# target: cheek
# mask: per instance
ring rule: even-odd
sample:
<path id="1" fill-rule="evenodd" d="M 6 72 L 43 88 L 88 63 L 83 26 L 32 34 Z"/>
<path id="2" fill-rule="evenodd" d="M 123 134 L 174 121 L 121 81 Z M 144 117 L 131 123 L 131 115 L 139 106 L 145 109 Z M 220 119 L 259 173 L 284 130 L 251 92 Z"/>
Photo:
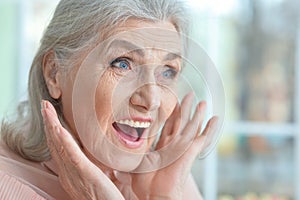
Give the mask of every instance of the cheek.
<path id="1" fill-rule="evenodd" d="M 174 109 L 178 101 L 178 98 L 176 94 L 173 90 L 169 90 L 169 89 L 167 90 L 163 90 L 162 93 L 162 101 L 161 108 L 165 114 L 166 119 L 165 120 L 170 116 Z"/>
<path id="2" fill-rule="evenodd" d="M 73 132 L 75 132 L 75 125 L 73 117 L 73 110 L 72 105 L 73 107 L 73 100 L 72 102 L 73 96 L 73 92 L 72 94 L 73 88 L 73 83 L 71 80 L 67 79 L 63 84 L 62 91 L 61 99 L 62 105 L 62 110 L 65 122 L 66 122 Z"/>
<path id="3" fill-rule="evenodd" d="M 110 71 L 105 71 L 100 79 L 99 79 L 95 95 L 95 111 L 99 122 L 102 127 L 106 129 L 107 124 L 111 124 L 115 119 L 117 114 L 121 114 L 120 111 L 127 107 L 125 104 L 128 95 L 128 91 L 127 84 L 123 82 Z"/>
<path id="4" fill-rule="evenodd" d="M 102 126 L 107 124 L 112 115 L 112 106 L 113 90 L 115 83 L 104 74 L 103 75 L 99 81 L 97 87 L 95 95 L 95 111 L 99 122 Z"/>

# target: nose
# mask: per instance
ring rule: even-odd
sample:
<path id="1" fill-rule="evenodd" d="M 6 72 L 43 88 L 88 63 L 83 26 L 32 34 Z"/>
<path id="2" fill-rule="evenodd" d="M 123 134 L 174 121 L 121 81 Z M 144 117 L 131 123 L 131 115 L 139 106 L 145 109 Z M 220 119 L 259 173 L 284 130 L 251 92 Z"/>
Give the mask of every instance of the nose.
<path id="1" fill-rule="evenodd" d="M 155 84 L 147 84 L 139 88 L 134 92 L 130 98 L 130 102 L 132 106 L 136 109 L 141 112 L 147 112 L 155 110 L 159 108 L 161 103 L 161 95 L 159 87 Z"/>

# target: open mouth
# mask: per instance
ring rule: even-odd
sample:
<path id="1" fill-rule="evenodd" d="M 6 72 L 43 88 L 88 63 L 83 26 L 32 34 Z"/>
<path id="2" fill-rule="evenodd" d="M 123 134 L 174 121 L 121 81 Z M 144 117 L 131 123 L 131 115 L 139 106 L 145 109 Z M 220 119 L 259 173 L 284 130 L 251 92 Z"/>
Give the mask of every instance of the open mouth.
<path id="1" fill-rule="evenodd" d="M 150 127 L 151 123 L 149 122 L 143 122 L 131 120 L 121 120 L 114 122 L 112 125 L 116 131 L 117 134 L 120 141 L 128 147 L 131 148 L 136 148 L 140 147 L 143 143 L 144 142 L 144 138 L 142 137 L 145 132 L 146 129 Z"/>

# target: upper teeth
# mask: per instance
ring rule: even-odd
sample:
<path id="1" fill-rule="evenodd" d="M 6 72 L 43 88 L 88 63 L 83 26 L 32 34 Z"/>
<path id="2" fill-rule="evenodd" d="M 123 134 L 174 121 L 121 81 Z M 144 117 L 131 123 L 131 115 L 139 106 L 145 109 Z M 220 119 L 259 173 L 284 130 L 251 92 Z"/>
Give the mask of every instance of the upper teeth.
<path id="1" fill-rule="evenodd" d="M 149 122 L 142 122 L 130 120 L 120 120 L 116 122 L 122 124 L 123 124 L 136 128 L 146 128 L 150 127 L 151 123 Z"/>

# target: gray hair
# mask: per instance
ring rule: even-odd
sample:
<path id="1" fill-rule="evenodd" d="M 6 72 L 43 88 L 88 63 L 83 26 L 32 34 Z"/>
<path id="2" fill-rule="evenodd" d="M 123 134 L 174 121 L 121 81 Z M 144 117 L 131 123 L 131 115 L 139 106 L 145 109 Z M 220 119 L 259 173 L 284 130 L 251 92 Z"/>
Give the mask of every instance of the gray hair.
<path id="1" fill-rule="evenodd" d="M 169 21 L 174 25 L 179 34 L 186 34 L 188 27 L 188 19 L 184 4 L 178 0 L 61 0 L 57 6 L 53 17 L 44 33 L 38 50 L 32 64 L 30 72 L 28 85 L 29 95 L 28 101 L 20 103 L 18 107 L 18 117 L 14 120 L 10 122 L 7 120 L 2 122 L 1 131 L 1 136 L 8 146 L 23 157 L 30 160 L 37 161 L 44 161 L 50 158 L 49 150 L 46 141 L 43 125 L 43 120 L 40 111 L 40 103 L 42 99 L 49 100 L 55 107 L 61 121 L 63 121 L 62 106 L 60 99 L 53 99 L 49 93 L 43 75 L 43 60 L 46 53 L 53 51 L 55 60 L 59 63 L 60 68 L 67 71 L 79 61 L 75 58 L 79 53 L 92 48 L 103 36 L 106 33 L 130 18 L 140 19 L 150 21 Z"/>

